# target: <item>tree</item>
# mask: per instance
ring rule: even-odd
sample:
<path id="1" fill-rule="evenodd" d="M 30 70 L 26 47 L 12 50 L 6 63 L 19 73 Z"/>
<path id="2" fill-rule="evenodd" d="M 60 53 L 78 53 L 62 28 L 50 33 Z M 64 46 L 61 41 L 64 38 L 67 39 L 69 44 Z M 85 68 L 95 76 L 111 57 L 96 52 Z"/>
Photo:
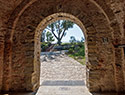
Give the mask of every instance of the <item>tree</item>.
<path id="1" fill-rule="evenodd" d="M 46 41 L 51 43 L 51 42 L 55 41 L 54 37 L 53 37 L 52 33 L 51 33 L 48 31 L 47 30 L 46 37 Z"/>
<path id="2" fill-rule="evenodd" d="M 61 45 L 61 41 L 64 36 L 66 35 L 66 31 L 70 28 L 73 28 L 74 23 L 70 21 L 64 20 L 59 20 L 55 22 L 49 25 L 48 25 L 46 29 L 52 32 L 52 33 L 57 40 L 58 41 L 57 44 Z"/>
<path id="3" fill-rule="evenodd" d="M 45 32 L 46 32 L 45 29 L 42 33 L 41 40 L 41 42 L 45 42 L 45 35 L 46 37 Z"/>
<path id="4" fill-rule="evenodd" d="M 75 43 L 76 42 L 76 38 L 73 36 L 71 36 L 70 39 L 70 43 Z"/>
<path id="5" fill-rule="evenodd" d="M 84 42 L 85 40 L 82 36 L 81 38 L 81 42 Z"/>

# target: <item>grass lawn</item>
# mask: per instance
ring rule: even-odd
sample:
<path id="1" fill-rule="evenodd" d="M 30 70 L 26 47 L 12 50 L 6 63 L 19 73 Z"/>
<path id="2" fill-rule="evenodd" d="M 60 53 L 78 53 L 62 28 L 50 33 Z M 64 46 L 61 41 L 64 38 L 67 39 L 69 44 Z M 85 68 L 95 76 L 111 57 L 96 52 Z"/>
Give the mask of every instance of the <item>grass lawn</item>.
<path id="1" fill-rule="evenodd" d="M 85 55 L 84 57 L 82 56 L 76 56 L 72 54 L 68 54 L 69 57 L 71 57 L 76 60 L 83 65 L 85 65 Z"/>

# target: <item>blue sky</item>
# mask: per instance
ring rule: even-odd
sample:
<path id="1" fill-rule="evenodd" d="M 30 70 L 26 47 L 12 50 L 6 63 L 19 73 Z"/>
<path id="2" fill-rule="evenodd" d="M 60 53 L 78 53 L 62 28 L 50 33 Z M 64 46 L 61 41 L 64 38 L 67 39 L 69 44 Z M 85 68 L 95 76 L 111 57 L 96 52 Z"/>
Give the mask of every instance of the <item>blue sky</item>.
<path id="1" fill-rule="evenodd" d="M 76 39 L 77 40 L 81 41 L 81 37 L 85 38 L 84 37 L 84 35 L 80 27 L 76 24 L 74 24 L 74 27 L 70 29 L 67 31 L 66 30 L 67 33 L 65 37 L 63 37 L 62 42 L 69 42 L 71 36 L 74 36 Z"/>
<path id="2" fill-rule="evenodd" d="M 62 38 L 62 43 L 70 42 L 69 41 L 71 36 L 73 36 L 77 39 L 75 40 L 81 41 L 82 36 L 84 39 L 84 35 L 80 27 L 76 24 L 74 24 L 73 28 L 68 29 L 66 32 L 66 36 Z M 52 43 L 56 43 L 57 41 L 55 37 L 55 41 Z"/>

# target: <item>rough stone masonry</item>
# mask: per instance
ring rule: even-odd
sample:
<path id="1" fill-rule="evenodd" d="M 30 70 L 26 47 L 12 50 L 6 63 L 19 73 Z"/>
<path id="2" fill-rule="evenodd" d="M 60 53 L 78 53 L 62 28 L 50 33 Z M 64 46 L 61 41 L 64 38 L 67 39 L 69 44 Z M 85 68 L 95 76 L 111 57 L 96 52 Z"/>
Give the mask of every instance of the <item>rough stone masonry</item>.
<path id="1" fill-rule="evenodd" d="M 102 91 L 100 92 L 108 91 L 125 92 L 125 0 L 0 0 L 0 91 L 34 91 L 39 88 L 40 70 L 40 37 L 43 30 L 47 25 L 59 19 L 68 20 L 72 21 L 79 25 L 83 31 L 85 35 L 86 41 L 85 46 L 86 44 L 86 61 L 87 71 L 86 69 L 87 77 L 87 85 L 90 91 Z"/>

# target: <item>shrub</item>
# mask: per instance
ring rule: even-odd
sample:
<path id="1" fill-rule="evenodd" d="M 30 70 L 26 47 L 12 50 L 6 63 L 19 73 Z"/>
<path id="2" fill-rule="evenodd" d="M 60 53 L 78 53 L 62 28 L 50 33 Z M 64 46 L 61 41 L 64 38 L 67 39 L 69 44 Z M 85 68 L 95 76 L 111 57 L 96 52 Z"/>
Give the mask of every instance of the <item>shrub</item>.
<path id="1" fill-rule="evenodd" d="M 41 42 L 41 51 L 44 52 L 48 49 L 46 48 L 49 48 L 51 43 L 47 42 Z"/>
<path id="2" fill-rule="evenodd" d="M 74 56 L 83 56 L 84 58 L 85 54 L 85 49 L 83 41 L 82 44 L 80 41 L 79 43 L 75 43 L 71 44 L 71 46 L 69 50 L 68 54 L 70 54 Z"/>

